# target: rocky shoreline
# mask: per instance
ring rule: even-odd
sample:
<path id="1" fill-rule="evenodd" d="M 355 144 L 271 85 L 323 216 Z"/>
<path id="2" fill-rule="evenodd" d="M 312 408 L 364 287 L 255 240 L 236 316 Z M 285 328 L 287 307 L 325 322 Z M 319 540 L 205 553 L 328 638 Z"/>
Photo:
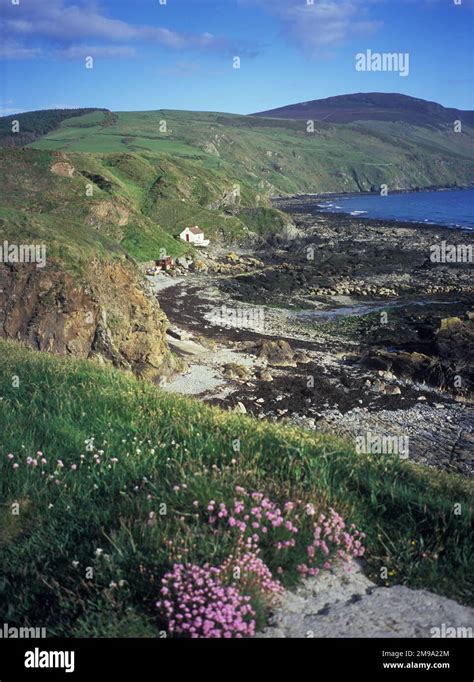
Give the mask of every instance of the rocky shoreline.
<path id="1" fill-rule="evenodd" d="M 174 279 L 164 274 L 151 281 L 161 306 L 172 323 L 193 339 L 194 347 L 178 342 L 171 346 L 188 361 L 189 373 L 168 384 L 167 389 L 191 394 L 226 408 L 251 413 L 261 419 L 284 420 L 338 434 L 354 441 L 363 434 L 379 434 L 409 441 L 409 458 L 422 464 L 472 476 L 474 443 L 473 397 L 474 337 L 472 263 L 431 263 L 429 247 L 444 240 L 474 243 L 474 236 L 439 227 L 392 224 L 309 212 L 303 199 L 285 200 L 296 230 L 291 239 L 275 240 L 262 251 L 233 253 L 223 252 L 209 253 L 180 264 Z"/>

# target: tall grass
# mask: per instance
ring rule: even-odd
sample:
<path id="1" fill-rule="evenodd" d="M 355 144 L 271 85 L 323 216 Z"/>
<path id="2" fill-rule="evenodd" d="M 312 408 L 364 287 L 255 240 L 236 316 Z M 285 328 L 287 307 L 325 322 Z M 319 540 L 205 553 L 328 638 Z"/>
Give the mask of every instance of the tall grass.
<path id="1" fill-rule="evenodd" d="M 162 575 L 181 557 L 198 564 L 222 562 L 230 549 L 224 534 L 218 540 L 194 502 L 201 508 L 211 499 L 230 502 L 236 485 L 262 491 L 281 501 L 299 496 L 322 510 L 332 505 L 366 533 L 368 571 L 377 580 L 385 566 L 389 575 L 386 584 L 400 583 L 425 588 L 472 604 L 472 484 L 457 476 L 420 468 L 391 456 L 358 456 L 348 444 L 324 435 L 221 411 L 196 401 L 166 394 L 151 385 L 99 365 L 37 353 L 15 343 L 0 342 L 0 618 L 11 625 L 45 626 L 53 636 L 156 636 L 165 628 L 154 608 Z M 297 582 L 298 572 L 290 561 L 284 580 L 288 586 Z M 48 462 L 31 467 L 25 463 L 28 456 Z"/>

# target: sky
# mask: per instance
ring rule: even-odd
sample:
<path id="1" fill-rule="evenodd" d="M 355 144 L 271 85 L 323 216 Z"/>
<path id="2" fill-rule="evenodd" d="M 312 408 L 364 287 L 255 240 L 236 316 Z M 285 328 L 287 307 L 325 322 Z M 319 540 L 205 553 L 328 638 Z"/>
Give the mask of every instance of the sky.
<path id="1" fill-rule="evenodd" d="M 474 109 L 474 0 L 0 0 L 0 115 L 50 108 L 102 107 L 117 111 L 176 109 L 252 113 L 298 102 L 357 92 L 398 92 L 462 109 Z M 368 52 L 381 55 L 395 53 L 409 56 L 409 72 L 356 70 L 356 56 Z"/>

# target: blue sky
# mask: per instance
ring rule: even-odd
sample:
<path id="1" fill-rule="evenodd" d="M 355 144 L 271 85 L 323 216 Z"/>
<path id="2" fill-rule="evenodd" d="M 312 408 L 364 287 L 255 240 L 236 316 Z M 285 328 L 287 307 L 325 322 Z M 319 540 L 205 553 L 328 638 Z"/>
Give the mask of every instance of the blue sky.
<path id="1" fill-rule="evenodd" d="M 114 110 L 190 109 L 250 113 L 292 103 L 354 92 L 399 92 L 463 109 L 474 109 L 474 61 L 473 54 L 474 0 L 313 0 L 244 0 L 53 0 L 0 0 L 0 115 L 36 109 L 71 107 L 104 107 Z M 396 72 L 358 72 L 355 68 L 355 54 L 366 51 L 410 54 L 410 74 L 403 78 Z M 85 69 L 85 57 L 94 57 L 93 69 Z M 234 57 L 240 57 L 240 69 L 234 68 Z"/>

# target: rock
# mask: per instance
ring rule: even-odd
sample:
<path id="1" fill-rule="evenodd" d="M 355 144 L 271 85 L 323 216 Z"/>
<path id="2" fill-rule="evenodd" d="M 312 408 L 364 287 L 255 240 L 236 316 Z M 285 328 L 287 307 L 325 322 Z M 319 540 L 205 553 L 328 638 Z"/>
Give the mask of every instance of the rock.
<path id="1" fill-rule="evenodd" d="M 103 223 L 117 225 L 121 227 L 126 226 L 128 223 L 130 215 L 130 210 L 116 201 L 104 200 L 91 205 L 89 222 L 94 225 L 99 227 Z"/>
<path id="2" fill-rule="evenodd" d="M 296 366 L 296 362 L 294 360 L 294 353 L 286 340 L 271 341 L 265 340 L 261 344 L 258 357 L 263 360 L 267 360 L 269 365 L 278 366 Z"/>
<path id="3" fill-rule="evenodd" d="M 190 336 L 191 335 L 187 332 L 183 330 L 178 329 L 178 328 L 171 327 L 167 329 L 167 334 L 175 339 L 184 341 L 185 340 L 189 340 Z"/>
<path id="4" fill-rule="evenodd" d="M 176 260 L 176 264 L 186 270 L 190 269 L 189 268 L 189 264 L 188 260 L 184 257 L 178 257 Z"/>
<path id="5" fill-rule="evenodd" d="M 277 236 L 278 241 L 292 241 L 301 237 L 304 236 L 304 232 L 298 229 L 294 224 L 290 223 L 286 223 L 283 228 L 279 232 Z"/>
<path id="6" fill-rule="evenodd" d="M 239 401 L 235 407 L 234 406 L 234 411 L 239 413 L 242 414 L 247 414 L 247 411 L 244 404 L 243 403 Z"/>
<path id="7" fill-rule="evenodd" d="M 362 638 L 431 638 L 436 636 L 443 624 L 461 629 L 458 636 L 462 637 L 464 632 L 472 633 L 474 609 L 461 605 L 450 599 L 422 590 L 414 590 L 403 586 L 381 587 L 370 581 L 360 569 L 346 575 L 340 568 L 333 572 L 322 572 L 318 577 L 306 579 L 296 592 L 286 592 L 272 618 L 272 626 L 257 634 L 257 638 Z"/>
<path id="8" fill-rule="evenodd" d="M 75 172 L 75 168 L 69 163 L 64 161 L 64 162 L 59 161 L 53 164 L 50 169 L 52 173 L 65 177 L 73 177 Z"/>
<path id="9" fill-rule="evenodd" d="M 294 362 L 298 363 L 299 364 L 306 364 L 312 361 L 304 351 L 296 351 L 294 354 L 293 358 Z"/>
<path id="10" fill-rule="evenodd" d="M 385 383 L 378 380 L 375 380 L 372 385 L 372 389 L 377 392 L 384 393 L 385 393 L 386 389 L 386 385 Z"/>
<path id="11" fill-rule="evenodd" d="M 0 268 L 0 336 L 21 341 L 39 350 L 85 359 L 92 358 L 132 371 L 140 376 L 154 381 L 171 370 L 172 359 L 166 343 L 167 321 L 154 296 L 142 286 L 141 277 L 128 263 L 118 260 L 110 262 L 91 262 L 83 274 L 83 283 L 79 286 L 73 277 L 59 266 L 40 269 L 28 264 Z"/>
<path id="12" fill-rule="evenodd" d="M 385 389 L 384 393 L 387 395 L 399 395 L 401 394 L 401 390 L 399 386 L 390 386 L 390 385 L 385 387 Z"/>
<path id="13" fill-rule="evenodd" d="M 229 363 L 224 366 L 224 371 L 223 373 L 226 378 L 233 379 L 246 379 L 251 376 L 251 372 L 249 368 L 243 365 L 235 363 Z"/>
<path id="14" fill-rule="evenodd" d="M 197 272 L 205 274 L 208 272 L 208 266 L 205 262 L 200 259 L 196 259 L 191 266 L 194 271 Z"/>
<path id="15" fill-rule="evenodd" d="M 261 381 L 267 382 L 271 382 L 273 381 L 273 377 L 271 373 L 267 370 L 263 370 L 259 372 L 258 377 Z"/>
<path id="16" fill-rule="evenodd" d="M 441 331 L 445 331 L 454 327 L 454 328 L 458 328 L 463 325 L 463 321 L 458 317 L 453 317 L 449 318 L 446 318 L 441 320 L 440 332 Z"/>

